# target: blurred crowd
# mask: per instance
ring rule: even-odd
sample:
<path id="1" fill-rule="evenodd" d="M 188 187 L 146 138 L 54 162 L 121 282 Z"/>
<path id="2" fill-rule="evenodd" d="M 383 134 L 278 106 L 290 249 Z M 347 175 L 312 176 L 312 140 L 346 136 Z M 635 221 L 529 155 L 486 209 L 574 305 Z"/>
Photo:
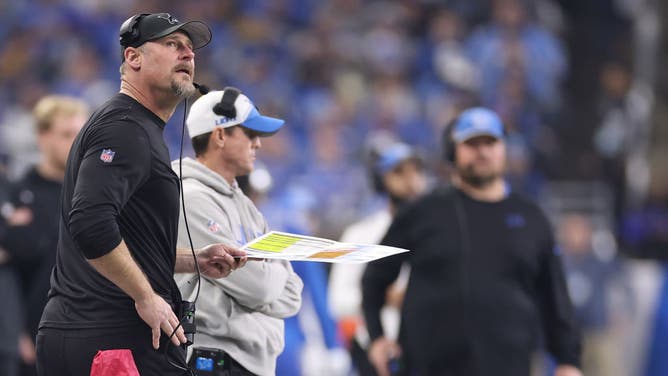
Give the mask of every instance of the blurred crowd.
<path id="1" fill-rule="evenodd" d="M 259 206 L 272 228 L 339 239 L 345 227 L 382 206 L 385 199 L 374 192 L 363 158 L 370 135 L 385 131 L 420 151 L 430 180 L 442 179 L 441 134 L 446 124 L 465 108 L 480 104 L 500 114 L 508 132 L 508 182 L 512 188 L 540 200 L 552 217 L 566 260 L 569 286 L 585 335 L 585 375 L 660 375 L 666 364 L 651 355 L 668 345 L 668 318 L 655 317 L 668 300 L 664 269 L 659 264 L 633 264 L 621 255 L 623 249 L 635 256 L 666 259 L 668 244 L 668 193 L 647 183 L 652 179 L 645 155 L 649 142 L 654 95 L 648 77 L 637 75 L 637 65 L 652 47 L 633 48 L 642 11 L 652 2 L 639 0 L 589 2 L 537 0 L 408 0 L 386 1 L 341 0 L 217 1 L 170 2 L 162 0 L 20 0 L 0 2 L 0 197 L 7 181 L 16 181 L 40 160 L 32 111 L 38 100 L 49 93 L 79 97 L 93 109 L 119 90 L 119 24 L 133 13 L 168 11 L 182 20 L 199 19 L 206 21 L 213 30 L 212 44 L 196 52 L 196 80 L 213 88 L 239 87 L 267 114 L 288 120 L 284 130 L 263 142 L 261 174 L 254 177 L 255 188 L 264 194 Z M 321 330 L 300 323 L 304 337 L 317 331 L 324 348 L 339 349 L 346 345 L 326 307 L 326 267 L 319 271 L 299 268 L 313 293 L 310 319 L 321 322 Z M 164 134 L 173 159 L 180 155 L 184 110 L 181 105 L 167 125 Z M 306 366 L 304 373 L 323 374 L 315 363 Z M 193 156 L 186 134 L 183 154 Z"/>

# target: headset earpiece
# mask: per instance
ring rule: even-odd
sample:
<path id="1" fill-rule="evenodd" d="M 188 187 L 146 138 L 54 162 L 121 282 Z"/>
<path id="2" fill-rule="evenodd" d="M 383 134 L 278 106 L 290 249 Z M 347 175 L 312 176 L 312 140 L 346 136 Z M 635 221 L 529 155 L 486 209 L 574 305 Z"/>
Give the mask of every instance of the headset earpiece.
<path id="1" fill-rule="evenodd" d="M 121 26 L 119 33 L 119 37 L 121 46 L 126 47 L 130 46 L 136 42 L 140 36 L 139 31 L 138 24 L 142 18 L 149 15 L 148 13 L 143 13 L 141 14 L 137 14 L 133 16 L 124 22 Z"/>
<path id="2" fill-rule="evenodd" d="M 367 170 L 370 176 L 370 177 L 374 191 L 379 194 L 383 194 L 387 192 L 384 181 L 383 182 L 383 177 L 376 166 L 380 158 L 379 151 L 373 147 L 369 152 L 369 154 L 366 159 L 367 166 Z"/>
<path id="3" fill-rule="evenodd" d="M 449 122 L 444 129 L 442 137 L 442 146 L 443 158 L 448 162 L 454 164 L 456 161 L 456 148 L 454 142 L 452 138 L 452 134 L 454 130 L 455 125 L 457 122 L 458 118 L 456 118 Z"/>
<path id="4" fill-rule="evenodd" d="M 213 112 L 218 115 L 227 117 L 228 118 L 236 118 L 237 114 L 235 104 L 234 106 L 236 100 L 240 94 L 240 90 L 234 87 L 227 87 L 223 88 L 224 92 L 220 102 L 216 104 L 213 108 Z"/>

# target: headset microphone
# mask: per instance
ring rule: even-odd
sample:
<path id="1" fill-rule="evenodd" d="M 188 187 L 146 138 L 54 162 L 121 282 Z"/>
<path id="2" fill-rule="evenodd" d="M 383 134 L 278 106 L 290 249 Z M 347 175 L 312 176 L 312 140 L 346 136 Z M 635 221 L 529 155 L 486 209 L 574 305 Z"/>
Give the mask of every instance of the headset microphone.
<path id="1" fill-rule="evenodd" d="M 207 86 L 203 84 L 200 84 L 193 82 L 193 86 L 197 89 L 200 94 L 203 95 L 207 94 L 210 90 L 211 89 Z"/>

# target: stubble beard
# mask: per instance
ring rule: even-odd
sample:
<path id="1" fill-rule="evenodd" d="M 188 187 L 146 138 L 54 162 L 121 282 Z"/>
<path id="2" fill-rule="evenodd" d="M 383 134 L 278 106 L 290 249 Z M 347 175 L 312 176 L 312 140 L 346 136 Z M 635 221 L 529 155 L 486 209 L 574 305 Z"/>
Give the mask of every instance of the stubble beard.
<path id="1" fill-rule="evenodd" d="M 171 80 L 171 88 L 174 94 L 180 99 L 184 99 L 189 97 L 193 95 L 196 90 L 192 82 L 188 81 L 181 81 Z"/>
<path id="2" fill-rule="evenodd" d="M 501 173 L 496 172 L 492 172 L 484 174 L 476 172 L 473 166 L 465 166 L 463 167 L 458 167 L 457 170 L 460 179 L 466 184 L 476 188 L 481 189 L 489 186 L 501 177 Z"/>

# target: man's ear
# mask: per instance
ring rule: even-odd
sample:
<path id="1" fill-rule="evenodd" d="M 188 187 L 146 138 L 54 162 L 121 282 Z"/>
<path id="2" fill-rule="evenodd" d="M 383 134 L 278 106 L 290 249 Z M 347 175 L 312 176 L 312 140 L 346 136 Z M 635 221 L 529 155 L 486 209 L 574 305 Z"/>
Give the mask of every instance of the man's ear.
<path id="1" fill-rule="evenodd" d="M 127 47 L 124 51 L 125 63 L 132 69 L 136 71 L 140 69 L 141 66 L 142 56 L 138 48 L 132 47 Z"/>
<path id="2" fill-rule="evenodd" d="M 225 143 L 226 137 L 225 129 L 221 127 L 216 127 L 212 132 L 212 134 L 210 138 L 210 142 L 213 142 L 214 145 L 219 148 L 223 148 Z"/>

